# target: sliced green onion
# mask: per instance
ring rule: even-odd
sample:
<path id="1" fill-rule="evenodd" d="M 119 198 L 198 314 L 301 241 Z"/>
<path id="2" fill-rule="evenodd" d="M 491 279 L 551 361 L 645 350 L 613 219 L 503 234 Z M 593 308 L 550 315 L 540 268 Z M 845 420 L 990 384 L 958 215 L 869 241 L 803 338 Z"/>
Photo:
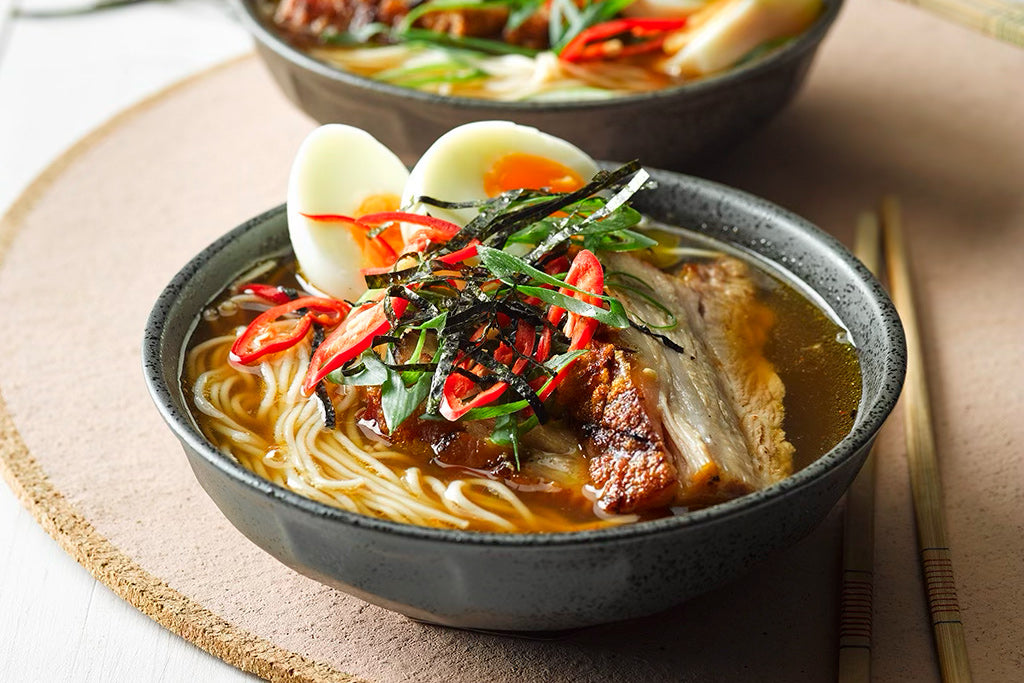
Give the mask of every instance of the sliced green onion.
<path id="1" fill-rule="evenodd" d="M 410 28 L 397 35 L 407 41 L 452 48 L 465 49 L 493 55 L 516 54 L 531 56 L 537 55 L 540 51 L 495 40 L 465 36 L 455 36 L 439 33 L 425 29 Z"/>
<path id="2" fill-rule="evenodd" d="M 377 80 L 407 87 L 419 87 L 441 83 L 465 82 L 482 78 L 488 75 L 486 71 L 460 60 L 452 60 L 414 67 L 390 69 L 378 73 L 373 77 Z M 384 225 L 374 228 L 378 233 L 389 226 Z M 371 237 L 375 236 L 371 231 L 366 234 Z"/>
<path id="3" fill-rule="evenodd" d="M 507 3 L 511 6 L 505 28 L 506 31 L 513 31 L 521 26 L 528 19 L 536 13 L 540 8 L 544 4 L 545 0 L 521 0 L 518 2 L 513 2 Z"/>
<path id="4" fill-rule="evenodd" d="M 492 0 L 429 0 L 413 8 L 408 13 L 396 27 L 397 32 L 404 35 L 413 25 L 419 19 L 427 14 L 445 11 L 465 9 L 475 9 L 504 8 L 508 6 L 507 2 Z"/>
<path id="5" fill-rule="evenodd" d="M 391 33 L 391 28 L 388 24 L 373 22 L 344 32 L 326 31 L 319 36 L 318 40 L 323 44 L 333 46 L 367 46 L 373 38 Z"/>

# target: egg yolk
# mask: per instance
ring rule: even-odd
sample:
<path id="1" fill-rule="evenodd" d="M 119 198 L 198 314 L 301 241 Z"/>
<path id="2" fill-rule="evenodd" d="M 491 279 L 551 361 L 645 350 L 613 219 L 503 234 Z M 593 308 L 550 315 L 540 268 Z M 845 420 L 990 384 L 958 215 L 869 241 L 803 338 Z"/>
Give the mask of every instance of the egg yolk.
<path id="1" fill-rule="evenodd" d="M 575 171 L 555 161 L 539 156 L 523 153 L 509 153 L 499 158 L 484 175 L 484 188 L 487 195 L 493 197 L 510 190 L 521 189 L 545 189 L 555 192 L 572 192 L 584 186 L 584 181 Z"/>
<path id="2" fill-rule="evenodd" d="M 403 251 L 404 243 L 399 226 L 395 223 L 387 227 L 375 237 L 369 239 L 364 229 L 353 223 L 349 227 L 350 233 L 363 253 L 363 267 L 378 267 L 389 266 L 394 263 L 398 255 Z M 374 213 L 397 211 L 400 207 L 401 198 L 392 194 L 379 194 L 366 197 L 357 208 L 353 217 L 358 217 Z"/>
<path id="3" fill-rule="evenodd" d="M 354 217 L 358 217 L 374 213 L 397 211 L 400 206 L 400 198 L 392 194 L 378 194 L 366 197 L 356 210 Z"/>

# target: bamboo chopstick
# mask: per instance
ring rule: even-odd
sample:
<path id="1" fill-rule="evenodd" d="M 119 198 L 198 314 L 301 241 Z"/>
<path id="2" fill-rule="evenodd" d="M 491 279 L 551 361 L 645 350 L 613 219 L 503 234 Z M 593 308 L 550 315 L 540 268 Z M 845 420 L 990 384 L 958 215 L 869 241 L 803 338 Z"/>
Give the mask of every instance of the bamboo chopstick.
<path id="1" fill-rule="evenodd" d="M 941 486 L 923 358 L 923 346 L 917 319 L 906 245 L 904 241 L 900 208 L 896 197 L 883 198 L 881 210 L 886 258 L 892 295 L 906 332 L 908 357 L 908 365 L 903 395 L 908 464 L 916 518 L 919 549 L 936 646 L 943 681 L 967 682 L 971 677 L 946 528 Z"/>
<path id="2" fill-rule="evenodd" d="M 1013 0 L 903 0 L 909 4 L 916 5 L 965 26 L 1000 40 L 1020 46 L 1024 46 L 1024 5 Z"/>
<path id="3" fill-rule="evenodd" d="M 847 492 L 843 544 L 843 569 L 841 583 L 838 672 L 838 683 L 868 683 L 871 679 L 871 656 L 873 597 L 875 456 L 873 447 L 860 471 Z M 872 212 L 864 212 L 858 220 L 854 253 L 872 273 L 878 274 L 880 255 L 880 230 L 877 216 Z"/>

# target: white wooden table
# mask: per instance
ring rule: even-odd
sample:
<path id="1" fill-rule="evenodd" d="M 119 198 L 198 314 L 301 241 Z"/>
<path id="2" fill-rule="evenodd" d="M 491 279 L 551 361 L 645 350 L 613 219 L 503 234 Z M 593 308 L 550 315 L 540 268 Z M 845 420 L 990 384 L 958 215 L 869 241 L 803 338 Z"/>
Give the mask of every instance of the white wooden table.
<path id="1" fill-rule="evenodd" d="M 81 16 L 43 19 L 13 18 L 0 33 L 0 216 L 32 180 L 70 144 L 122 109 L 181 78 L 250 49 L 250 39 L 234 20 L 225 0 L 172 0 L 129 6 Z M 240 681 L 253 679 L 162 628 L 96 581 L 44 532 L 6 486 L 0 483 L 0 681 Z M 45 0 L 20 0 L 22 7 L 42 7 Z M 1 13 L 12 0 L 0 0 Z"/>

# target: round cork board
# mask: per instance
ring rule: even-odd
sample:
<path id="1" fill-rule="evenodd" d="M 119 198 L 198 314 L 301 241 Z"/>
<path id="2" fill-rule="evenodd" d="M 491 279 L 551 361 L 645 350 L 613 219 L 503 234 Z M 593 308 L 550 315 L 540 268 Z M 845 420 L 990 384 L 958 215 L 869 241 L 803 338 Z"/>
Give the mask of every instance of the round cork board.
<path id="1" fill-rule="evenodd" d="M 417 623 L 322 586 L 278 564 L 234 530 L 196 484 L 182 454 L 148 398 L 141 375 L 140 342 L 146 316 L 159 291 L 192 255 L 231 227 L 283 200 L 291 155 L 314 124 L 291 108 L 251 56 L 191 79 L 122 114 L 75 146 L 37 180 L 0 223 L 0 294 L 10 335 L 0 335 L 0 471 L 42 526 L 100 580 L 153 619 L 233 665 L 270 679 L 316 681 L 827 680 L 835 676 L 841 507 L 810 536 L 726 587 L 652 617 L 567 633 L 522 637 L 454 630 Z M 989 680 L 1019 680 L 1024 660 L 1019 636 L 1024 630 L 1024 465 L 1014 445 L 1024 443 L 1022 350 L 1024 283 L 1024 159 L 1018 123 L 1024 119 L 1024 53 L 896 3 L 865 0 L 846 7 L 799 100 L 762 134 L 703 173 L 772 199 L 848 240 L 856 214 L 886 191 L 901 194 L 916 263 L 952 544 L 974 673 Z M 876 680 L 934 679 L 938 674 L 915 550 L 913 515 L 898 417 L 881 438 L 878 475 L 874 666 Z"/>

